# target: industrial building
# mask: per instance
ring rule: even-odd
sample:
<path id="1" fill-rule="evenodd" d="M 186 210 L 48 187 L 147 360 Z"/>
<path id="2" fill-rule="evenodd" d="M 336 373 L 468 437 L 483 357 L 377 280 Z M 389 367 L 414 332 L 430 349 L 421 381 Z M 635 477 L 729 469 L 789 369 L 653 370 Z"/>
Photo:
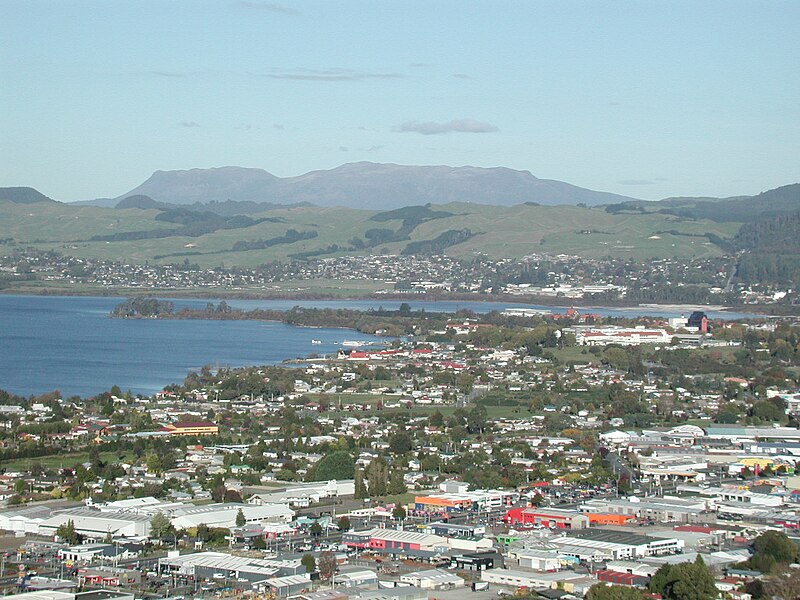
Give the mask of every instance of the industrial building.
<path id="1" fill-rule="evenodd" d="M 349 547 L 387 554 L 413 556 L 426 558 L 456 550 L 471 552 L 492 549 L 492 543 L 490 539 L 468 538 L 447 538 L 425 533 L 384 528 L 377 528 L 363 531 L 350 531 L 343 534 L 342 542 Z"/>
<path id="2" fill-rule="evenodd" d="M 453 573 L 440 569 L 432 569 L 400 575 L 400 581 L 423 589 L 434 590 L 446 590 L 464 587 L 466 583 L 464 579 Z"/>
<path id="3" fill-rule="evenodd" d="M 218 576 L 234 579 L 243 579 L 253 583 L 261 582 L 269 578 L 305 574 L 305 569 L 299 558 L 290 560 L 262 559 L 235 556 L 230 554 L 217 552 L 204 552 L 182 555 L 172 552 L 169 556 L 159 559 L 159 570 L 163 573 L 190 576 L 200 579 L 208 579 Z"/>
<path id="4" fill-rule="evenodd" d="M 292 521 L 295 513 L 287 504 L 267 504 L 257 505 L 233 503 L 219 503 L 202 506 L 188 506 L 173 511 L 171 516 L 172 524 L 176 529 L 193 529 L 202 524 L 212 527 L 232 528 L 236 526 L 236 517 L 240 509 L 245 517 L 246 523 L 288 523 Z"/>
<path id="5" fill-rule="evenodd" d="M 627 499 L 593 499 L 582 504 L 578 509 L 589 517 L 593 514 L 615 514 L 628 516 L 644 521 L 691 523 L 703 522 L 708 520 L 707 501 L 702 498 L 683 499 L 673 498 L 658 498 L 652 497 L 641 499 L 632 497 Z"/>
<path id="6" fill-rule="evenodd" d="M 90 540 L 103 540 L 108 536 L 134 538 L 144 538 L 150 535 L 151 517 L 133 513 L 117 511 L 105 512 L 89 507 L 80 507 L 56 513 L 40 522 L 37 534 L 48 536 L 54 536 L 59 527 L 72 521 L 77 532 Z"/>
<path id="7" fill-rule="evenodd" d="M 577 531 L 565 536 L 550 539 L 549 543 L 559 546 L 561 552 L 568 554 L 575 548 L 601 554 L 606 560 L 618 560 L 679 553 L 684 549 L 684 541 L 674 538 L 659 538 L 619 531 L 596 529 L 586 529 L 581 531 Z"/>
<path id="8" fill-rule="evenodd" d="M 513 526 L 521 525 L 538 526 L 549 528 L 570 529 L 581 529 L 589 527 L 590 522 L 588 517 L 576 511 L 572 511 L 546 508 L 514 508 L 507 511 L 504 518 L 506 523 Z"/>

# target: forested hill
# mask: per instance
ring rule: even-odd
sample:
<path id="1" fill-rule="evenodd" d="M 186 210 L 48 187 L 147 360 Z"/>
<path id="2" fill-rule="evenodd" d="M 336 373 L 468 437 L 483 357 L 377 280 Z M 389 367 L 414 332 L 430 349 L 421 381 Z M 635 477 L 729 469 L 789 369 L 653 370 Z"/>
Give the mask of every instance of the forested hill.
<path id="1" fill-rule="evenodd" d="M 734 249 L 745 251 L 738 264 L 737 275 L 740 281 L 747 283 L 780 283 L 792 287 L 800 285 L 800 211 L 792 213 L 761 219 L 755 222 L 744 224 L 731 243 Z"/>
<path id="2" fill-rule="evenodd" d="M 720 223 L 735 222 L 745 223 L 773 216 L 800 211 L 800 183 L 795 183 L 763 192 L 757 195 L 721 199 L 705 198 L 672 198 L 659 201 L 635 201 L 607 205 L 605 210 L 611 214 L 626 213 L 656 213 L 675 216 L 686 219 L 708 220 Z"/>
<path id="3" fill-rule="evenodd" d="M 798 211 L 764 219 L 749 223 L 745 223 L 735 237 L 732 242 L 736 249 L 758 252 L 774 252 L 782 254 L 794 254 L 800 262 L 800 209 Z"/>

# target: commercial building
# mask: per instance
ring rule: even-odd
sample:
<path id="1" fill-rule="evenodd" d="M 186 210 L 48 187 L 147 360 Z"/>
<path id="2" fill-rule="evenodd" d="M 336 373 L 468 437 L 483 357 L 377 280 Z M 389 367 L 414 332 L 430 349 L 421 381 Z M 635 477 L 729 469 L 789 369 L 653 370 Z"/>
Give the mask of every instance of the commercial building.
<path id="1" fill-rule="evenodd" d="M 432 569 L 400 575 L 400 581 L 423 589 L 434 590 L 444 590 L 460 588 L 465 586 L 465 580 L 453 573 L 440 569 Z"/>
<path id="2" fill-rule="evenodd" d="M 452 556 L 450 567 L 465 571 L 480 571 L 493 568 L 502 568 L 504 565 L 504 559 L 502 554 L 494 549 L 479 552 L 469 553 L 465 553 L 460 555 Z"/>
<path id="3" fill-rule="evenodd" d="M 434 512 L 444 512 L 473 510 L 478 511 L 509 506 L 519 499 L 519 494 L 513 491 L 505 490 L 478 490 L 472 491 L 447 492 L 415 497 L 415 510 Z"/>
<path id="4" fill-rule="evenodd" d="M 70 592 L 55 590 L 42 590 L 30 592 L 3 596 L 3 600 L 134 600 L 134 594 L 122 591 L 108 590 L 99 590 L 79 592 Z"/>
<path id="5" fill-rule="evenodd" d="M 301 575 L 305 573 L 305 568 L 299 559 L 260 559 L 237 556 L 218 552 L 201 552 L 192 554 L 180 555 L 172 552 L 168 557 L 159 559 L 159 570 L 163 573 L 194 577 L 200 579 L 210 579 L 216 576 L 234 579 L 243 579 L 253 583 L 257 583 L 273 577 L 279 577 L 291 575 Z"/>
<path id="6" fill-rule="evenodd" d="M 596 346 L 603 346 L 611 344 L 616 344 L 625 346 L 647 344 L 667 344 L 671 342 L 671 335 L 665 329 L 647 329 L 643 327 L 629 328 L 609 326 L 605 327 L 578 326 L 569 329 L 575 332 L 577 345 Z"/>
<path id="7" fill-rule="evenodd" d="M 59 527 L 72 521 L 75 527 L 76 532 L 91 540 L 101 540 L 110 535 L 116 537 L 141 538 L 149 536 L 150 530 L 151 517 L 132 513 L 116 511 L 112 512 L 105 512 L 89 507 L 80 507 L 56 513 L 39 523 L 38 534 L 48 536 L 53 536 Z"/>
<path id="8" fill-rule="evenodd" d="M 589 527 L 590 521 L 588 516 L 584 515 L 577 511 L 573 511 L 554 509 L 526 508 L 514 508 L 507 511 L 504 518 L 505 522 L 513 526 L 521 525 L 538 526 L 550 528 L 569 529 L 581 529 Z"/>
<path id="9" fill-rule="evenodd" d="M 292 521 L 295 513 L 287 504 L 270 504 L 256 505 L 233 503 L 219 503 L 202 506 L 189 506 L 173 511 L 171 519 L 172 525 L 177 529 L 193 529 L 202 524 L 212 527 L 232 528 L 236 526 L 236 518 L 239 511 L 244 515 L 246 523 L 288 523 Z"/>
<path id="10" fill-rule="evenodd" d="M 198 422 L 179 422 L 167 424 L 162 430 L 172 435 L 189 436 L 198 436 L 217 435 L 219 432 L 219 428 L 215 423 L 208 421 L 202 421 Z"/>
<path id="11" fill-rule="evenodd" d="M 387 554 L 394 555 L 414 556 L 422 558 L 427 558 L 453 551 L 459 551 L 474 552 L 492 549 L 492 543 L 491 539 L 475 538 L 450 538 L 419 532 L 407 531 L 384 528 L 376 528 L 362 531 L 349 531 L 343 534 L 342 542 L 349 547 Z"/>
<path id="12" fill-rule="evenodd" d="M 558 589 L 581 596 L 593 585 L 597 583 L 596 578 L 569 571 L 550 573 L 540 573 L 511 570 L 492 570 L 482 572 L 480 580 L 495 584 L 519 588 L 538 589 Z"/>
<path id="13" fill-rule="evenodd" d="M 553 572 L 561 569 L 562 565 L 558 552 L 550 550 L 523 549 L 514 553 L 519 563 L 519 566 L 537 571 L 546 572 Z"/>
<path id="14" fill-rule="evenodd" d="M 632 497 L 627 499 L 613 499 L 609 500 L 599 499 L 590 500 L 580 505 L 579 510 L 586 515 L 599 514 L 616 514 L 635 518 L 644 521 L 688 523 L 702 522 L 708 520 L 707 501 L 702 498 L 685 499 L 671 498 L 653 498 L 641 499 Z"/>
<path id="15" fill-rule="evenodd" d="M 587 529 L 582 531 L 577 531 L 564 536 L 550 539 L 549 543 L 559 546 L 562 553 L 569 554 L 572 548 L 579 548 L 598 553 L 611 560 L 634 559 L 644 557 L 679 553 L 683 551 L 684 545 L 683 540 L 672 538 L 655 538 L 647 536 L 613 530 L 595 529 Z"/>
<path id="16" fill-rule="evenodd" d="M 77 574 L 80 585 L 83 586 L 88 585 L 106 587 L 114 587 L 138 585 L 141 581 L 141 571 L 133 569 L 118 568 L 110 567 L 87 567 L 79 569 Z"/>
<path id="17" fill-rule="evenodd" d="M 304 575 L 296 575 L 274 578 L 263 581 L 260 585 L 267 591 L 273 593 L 276 598 L 285 598 L 297 595 L 309 590 L 311 587 L 310 575 L 306 574 Z"/>

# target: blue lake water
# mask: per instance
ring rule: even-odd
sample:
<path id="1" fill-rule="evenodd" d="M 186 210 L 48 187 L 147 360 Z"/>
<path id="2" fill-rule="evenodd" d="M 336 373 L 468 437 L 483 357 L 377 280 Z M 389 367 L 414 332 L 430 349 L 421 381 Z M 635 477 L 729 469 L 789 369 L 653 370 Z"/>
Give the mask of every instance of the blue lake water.
<path id="1" fill-rule="evenodd" d="M 182 382 L 188 372 L 206 365 L 236 367 L 250 365 L 276 364 L 288 359 L 305 357 L 312 353 L 326 354 L 336 352 L 343 340 L 381 341 L 374 337 L 334 328 L 301 328 L 273 322 L 240 321 L 111 319 L 108 313 L 124 299 L 108 297 L 19 296 L 0 295 L 0 389 L 25 396 L 59 390 L 65 395 L 89 396 L 108 390 L 115 384 L 134 393 L 151 394 L 169 384 Z M 293 306 L 362 309 L 397 309 L 403 300 L 302 301 L 296 300 L 226 300 L 231 307 L 244 309 L 265 308 L 284 310 Z M 420 301 L 411 298 L 406 301 L 416 310 L 453 312 L 463 308 L 483 313 L 508 307 L 507 303 L 476 302 Z M 591 309 L 598 313 L 611 316 L 678 316 L 679 312 L 665 310 L 609 309 Z M 204 307 L 209 299 L 175 300 L 176 306 Z M 708 312 L 710 318 L 745 318 L 752 315 Z M 553 312 L 563 312 L 565 308 L 553 308 Z"/>

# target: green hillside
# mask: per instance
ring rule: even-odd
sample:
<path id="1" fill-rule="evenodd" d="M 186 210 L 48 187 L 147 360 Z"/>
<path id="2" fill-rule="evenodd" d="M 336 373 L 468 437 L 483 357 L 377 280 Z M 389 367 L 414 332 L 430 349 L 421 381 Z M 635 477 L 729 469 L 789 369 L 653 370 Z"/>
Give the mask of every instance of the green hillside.
<path id="1" fill-rule="evenodd" d="M 540 206 L 531 204 L 503 207 L 464 203 L 409 208 L 384 212 L 335 208 L 305 207 L 279 208 L 245 216 L 220 217 L 211 213 L 182 209 L 178 211 L 133 208 L 117 209 L 43 202 L 32 204 L 0 203 L 0 228 L 10 244 L 29 245 L 86 258 L 96 257 L 138 263 L 171 263 L 188 261 L 204 266 L 255 266 L 269 261 L 354 254 L 441 252 L 461 258 L 483 253 L 492 257 L 518 258 L 534 253 L 582 255 L 586 257 L 617 256 L 637 258 L 719 256 L 724 251 L 710 240 L 731 240 L 742 223 L 685 218 L 663 213 L 608 212 L 602 208 L 586 208 L 571 206 Z"/>

